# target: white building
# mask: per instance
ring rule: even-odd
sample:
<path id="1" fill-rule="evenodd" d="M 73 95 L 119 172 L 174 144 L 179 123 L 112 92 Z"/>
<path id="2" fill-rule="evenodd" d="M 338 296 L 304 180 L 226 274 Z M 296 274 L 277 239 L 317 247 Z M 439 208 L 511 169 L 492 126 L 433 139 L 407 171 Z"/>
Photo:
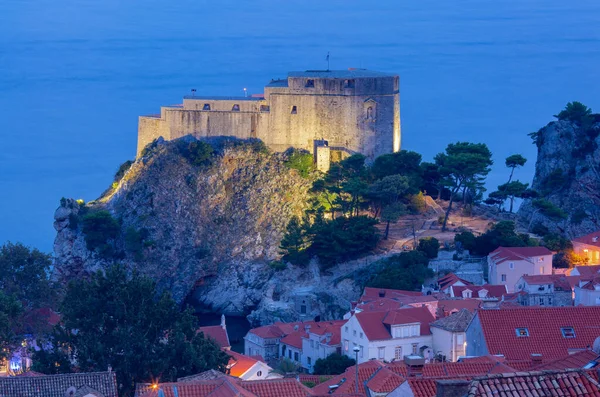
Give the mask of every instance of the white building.
<path id="1" fill-rule="evenodd" d="M 572 240 L 573 249 L 576 254 L 580 255 L 586 259 L 588 264 L 592 265 L 596 265 L 600 264 L 600 230 L 589 234 Z"/>
<path id="2" fill-rule="evenodd" d="M 596 306 L 600 305 L 600 274 L 591 280 L 587 282 L 580 286 L 575 286 L 575 306 L 581 305 L 586 306 Z"/>
<path id="3" fill-rule="evenodd" d="M 342 353 L 352 358 L 356 358 L 353 349 L 356 345 L 360 350 L 358 354 L 358 362 L 362 363 L 371 359 L 375 359 L 387 361 L 402 360 L 407 355 L 421 355 L 427 358 L 432 358 L 433 354 L 432 346 L 433 342 L 429 324 L 434 321 L 434 318 L 426 307 L 407 308 L 385 311 L 362 312 L 354 314 L 344 325 L 341 332 L 342 346 Z"/>
<path id="4" fill-rule="evenodd" d="M 332 354 L 341 352 L 341 328 L 347 322 L 344 320 L 320 322 L 308 328 L 307 332 L 302 337 L 302 352 L 301 363 L 302 367 L 312 374 L 315 363 L 318 359 L 324 359 Z"/>
<path id="5" fill-rule="evenodd" d="M 500 284 L 505 285 L 509 293 L 513 293 L 515 285 L 523 275 L 548 275 L 552 274 L 552 258 L 553 252 L 544 247 L 499 247 L 488 255 L 488 282 L 491 284 Z"/>
<path id="6" fill-rule="evenodd" d="M 474 315 L 468 309 L 461 309 L 460 311 L 449 316 L 442 318 L 431 323 L 430 327 L 433 339 L 433 344 L 434 354 L 444 356 L 446 360 L 453 362 L 457 361 L 459 357 L 466 355 L 466 330 Z"/>

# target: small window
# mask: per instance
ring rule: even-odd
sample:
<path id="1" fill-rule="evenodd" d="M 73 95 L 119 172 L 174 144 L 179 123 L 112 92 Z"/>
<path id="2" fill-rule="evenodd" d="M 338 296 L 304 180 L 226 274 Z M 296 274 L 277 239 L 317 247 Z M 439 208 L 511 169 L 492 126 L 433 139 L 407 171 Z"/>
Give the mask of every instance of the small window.
<path id="1" fill-rule="evenodd" d="M 349 328 L 348 326 L 345 326 L 345 332 L 348 332 Z"/>
<path id="2" fill-rule="evenodd" d="M 239 104 L 234 104 L 232 108 L 232 111 L 240 111 L 240 107 Z"/>
<path id="3" fill-rule="evenodd" d="M 506 282 L 506 274 L 502 274 L 501 277 L 501 281 Z"/>
<path id="4" fill-rule="evenodd" d="M 298 362 L 299 360 L 299 356 L 298 352 L 294 352 L 294 361 Z"/>
<path id="5" fill-rule="evenodd" d="M 510 262 L 509 264 L 509 268 L 512 269 L 514 269 L 514 262 Z"/>
<path id="6" fill-rule="evenodd" d="M 361 344 L 360 349 L 360 357 L 363 358 L 364 356 L 364 348 Z"/>
<path id="7" fill-rule="evenodd" d="M 538 262 L 544 262 L 544 257 L 539 257 L 538 260 Z"/>
<path id="8" fill-rule="evenodd" d="M 516 331 L 516 335 L 519 337 L 527 337 L 529 336 L 529 332 L 527 328 L 517 328 Z"/>
<path id="9" fill-rule="evenodd" d="M 366 117 L 367 119 L 371 119 L 375 118 L 373 116 L 373 108 L 374 107 L 370 106 L 367 108 Z"/>
<path id="10" fill-rule="evenodd" d="M 310 88 L 314 88 L 315 84 L 314 86 L 314 80 L 312 79 L 308 79 L 306 82 L 306 83 L 305 87 Z"/>
<path id="11" fill-rule="evenodd" d="M 363 332 L 360 332 L 359 337 L 362 339 L 364 335 L 363 336 Z"/>
<path id="12" fill-rule="evenodd" d="M 540 306 L 544 306 L 545 302 L 543 297 L 540 297 L 539 300 L 539 304 Z"/>
<path id="13" fill-rule="evenodd" d="M 311 357 L 307 357 L 307 361 L 308 365 L 311 365 L 312 360 Z"/>
<path id="14" fill-rule="evenodd" d="M 345 88 L 355 88 L 355 80 L 353 79 L 348 79 L 350 80 L 345 80 L 344 87 Z"/>
<path id="15" fill-rule="evenodd" d="M 384 359 L 385 357 L 385 347 L 379 347 L 378 350 L 378 358 L 380 359 Z"/>
<path id="16" fill-rule="evenodd" d="M 561 328 L 561 331 L 564 338 L 575 338 L 575 334 L 574 329 L 573 327 L 564 327 L 566 328 Z"/>
<path id="17" fill-rule="evenodd" d="M 357 331 L 355 330 L 353 330 L 353 336 L 356 336 L 357 335 Z"/>
<path id="18" fill-rule="evenodd" d="M 540 267 L 540 274 L 544 274 L 544 267 L 542 267 L 544 266 Z"/>
<path id="19" fill-rule="evenodd" d="M 297 106 L 293 105 L 295 106 L 292 106 L 291 110 L 291 114 L 297 114 Z"/>
<path id="20" fill-rule="evenodd" d="M 288 350 L 288 356 L 290 360 L 292 357 L 292 351 L 290 350 Z"/>
<path id="21" fill-rule="evenodd" d="M 203 110 L 206 111 L 210 111 L 211 109 L 211 105 L 207 103 L 203 105 Z"/>
<path id="22" fill-rule="evenodd" d="M 397 346 L 396 348 L 395 346 L 395 359 L 398 360 L 402 359 L 402 348 L 401 346 Z"/>
<path id="23" fill-rule="evenodd" d="M 262 371 L 258 371 L 256 374 L 257 377 L 261 377 L 262 375 Z"/>
<path id="24" fill-rule="evenodd" d="M 551 306 L 552 306 L 552 297 L 548 297 L 548 305 Z"/>
<path id="25" fill-rule="evenodd" d="M 414 355 L 418 354 L 418 345 L 417 343 L 413 343 L 412 346 L 412 354 Z"/>
<path id="26" fill-rule="evenodd" d="M 260 108 L 260 112 L 270 112 L 270 106 L 268 105 L 261 105 Z"/>

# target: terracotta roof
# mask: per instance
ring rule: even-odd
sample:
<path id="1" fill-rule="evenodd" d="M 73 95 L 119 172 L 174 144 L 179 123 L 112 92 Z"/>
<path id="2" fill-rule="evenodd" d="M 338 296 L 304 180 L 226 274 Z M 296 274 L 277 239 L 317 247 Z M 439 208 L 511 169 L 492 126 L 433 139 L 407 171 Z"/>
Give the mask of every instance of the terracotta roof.
<path id="1" fill-rule="evenodd" d="M 547 396 L 589 396 L 600 397 L 600 384 L 584 371 L 576 370 L 578 371 L 567 370 L 569 371 L 554 372 L 550 371 L 509 374 L 500 374 L 474 379 L 469 388 L 468 397 L 483 397 L 512 396 L 516 397 Z"/>
<path id="2" fill-rule="evenodd" d="M 489 257 L 493 259 L 495 263 L 500 263 L 504 262 L 508 260 L 527 260 L 532 257 L 550 255 L 554 254 L 548 248 L 544 247 L 499 247 L 490 253 Z"/>
<path id="3" fill-rule="evenodd" d="M 233 378 L 228 375 L 222 372 L 215 370 L 211 369 L 197 374 L 184 377 L 177 379 L 177 382 L 191 382 L 209 380 L 213 380 L 223 378 Z"/>
<path id="4" fill-rule="evenodd" d="M 437 281 L 438 287 L 439 285 L 440 290 L 444 290 L 449 287 L 457 283 L 457 282 L 461 282 L 466 285 L 472 285 L 474 284 L 466 280 L 460 278 L 456 275 L 454 273 L 450 273 L 445 276 L 438 279 Z"/>
<path id="5" fill-rule="evenodd" d="M 0 396 L 21 397 L 37 396 L 50 397 L 64 397 L 66 392 L 69 388 L 73 387 L 77 390 L 87 387 L 96 392 L 99 393 L 99 397 L 117 397 L 117 386 L 115 372 L 97 372 L 95 373 L 81 373 L 23 377 L 0 377 Z"/>
<path id="6" fill-rule="evenodd" d="M 332 394 L 337 396 L 351 394 L 356 394 L 356 387 L 355 366 L 350 366 L 343 374 L 335 376 L 331 379 L 316 386 L 312 389 L 315 395 L 328 395 L 330 390 L 328 386 L 335 385 L 339 385 Z M 365 396 L 364 383 L 371 378 L 374 373 L 384 365 L 380 361 L 372 360 L 359 364 L 358 368 L 359 388 L 358 392 Z"/>
<path id="7" fill-rule="evenodd" d="M 591 290 L 595 290 L 595 286 L 600 285 L 600 275 L 596 275 L 589 281 L 580 287 L 583 289 Z"/>
<path id="8" fill-rule="evenodd" d="M 598 360 L 600 357 L 600 355 L 589 349 L 587 349 L 582 351 L 574 353 L 562 358 L 542 364 L 533 368 L 535 370 L 558 370 L 573 369 L 582 368 L 591 362 Z"/>
<path id="9" fill-rule="evenodd" d="M 222 379 L 193 382 L 189 382 L 167 383 L 159 384 L 157 388 L 143 393 L 140 397 L 228 397 L 259 397 L 241 387 L 235 380 L 231 380 L 223 377 Z"/>
<path id="10" fill-rule="evenodd" d="M 391 339 L 389 328 L 385 325 L 395 325 L 415 323 L 420 323 L 421 335 L 427 335 L 431 334 L 429 327 L 429 323 L 435 320 L 427 308 L 423 307 L 417 308 L 405 308 L 383 312 L 362 312 L 354 314 L 369 341 Z"/>
<path id="11" fill-rule="evenodd" d="M 571 285 L 565 275 L 524 275 L 522 277 L 525 282 L 530 285 L 540 285 L 551 284 L 555 286 L 555 290 L 570 291 L 571 289 Z"/>
<path id="12" fill-rule="evenodd" d="M 465 286 L 451 286 L 452 294 L 455 297 L 462 297 L 462 292 L 466 290 L 472 291 L 472 298 L 479 298 L 479 290 L 486 290 L 488 293 L 480 298 L 490 297 L 495 298 L 500 298 L 507 293 L 507 289 L 505 285 L 497 285 L 485 284 L 487 285 L 477 286 L 473 285 Z"/>
<path id="13" fill-rule="evenodd" d="M 594 276 L 600 272 L 600 265 L 591 265 L 589 266 L 575 266 L 575 268 L 578 272 L 580 274 L 580 278 L 583 280 L 591 280 Z"/>
<path id="14" fill-rule="evenodd" d="M 425 364 L 418 375 L 425 378 L 446 378 L 450 377 L 457 378 L 466 378 L 485 375 L 492 373 L 506 373 L 515 372 L 515 369 L 505 364 L 502 359 L 492 356 L 483 356 L 476 360 L 469 360 L 457 362 L 438 362 Z M 386 365 L 386 367 L 395 373 L 405 377 L 410 377 L 411 375 L 409 368 L 403 361 L 398 361 Z"/>
<path id="15" fill-rule="evenodd" d="M 306 397 L 311 395 L 312 391 L 295 379 L 277 379 L 267 380 L 247 381 L 241 382 L 240 386 L 258 397 Z"/>
<path id="16" fill-rule="evenodd" d="M 600 230 L 599 230 L 592 233 L 574 239 L 571 241 L 575 242 L 593 246 L 598 247 L 600 248 Z"/>
<path id="17" fill-rule="evenodd" d="M 454 332 L 464 332 L 468 326 L 473 317 L 473 313 L 466 309 L 461 309 L 460 311 L 449 316 L 442 318 L 431 323 L 429 326 L 443 329 L 447 331 Z"/>
<path id="18" fill-rule="evenodd" d="M 284 344 L 300 349 L 302 349 L 302 338 L 307 336 L 306 332 L 303 330 L 301 331 L 296 331 L 291 333 L 280 340 L 280 343 Z"/>
<path id="19" fill-rule="evenodd" d="M 432 397 L 436 396 L 437 390 L 437 383 L 436 379 L 428 378 L 408 378 L 407 381 L 409 386 L 413 393 L 413 397 Z"/>
<path id="20" fill-rule="evenodd" d="M 260 360 L 244 355 L 238 353 L 233 351 L 225 351 L 230 357 L 228 364 L 229 374 L 235 377 L 239 377 L 243 376 L 246 372 Z"/>
<path id="21" fill-rule="evenodd" d="M 315 323 L 308 331 L 312 334 L 318 335 L 323 338 L 321 339 L 321 343 L 326 344 L 332 346 L 341 345 L 341 329 L 343 325 L 348 321 L 346 320 L 335 320 L 333 321 L 323 321 Z M 329 343 L 327 342 L 326 337 L 328 333 L 330 337 Z"/>
<path id="22" fill-rule="evenodd" d="M 298 376 L 300 382 L 309 382 L 313 383 L 317 385 L 326 381 L 334 377 L 332 376 L 334 375 L 317 375 L 300 373 Z"/>
<path id="23" fill-rule="evenodd" d="M 212 339 L 222 348 L 229 348 L 231 347 L 226 329 L 218 325 L 216 326 L 207 326 L 198 328 L 197 332 L 203 332 L 205 336 Z"/>
<path id="24" fill-rule="evenodd" d="M 375 372 L 367 382 L 367 388 L 376 393 L 390 393 L 403 383 L 404 378 L 384 367 L 381 367 Z"/>
<path id="25" fill-rule="evenodd" d="M 544 361 L 557 359 L 565 356 L 574 349 L 583 349 L 593 345 L 594 341 L 600 334 L 600 306 L 590 307 L 580 306 L 576 307 L 530 307 L 481 310 L 477 312 L 483 331 L 484 339 L 490 354 L 502 354 L 509 360 L 530 360 L 533 353 L 542 355 Z M 574 331 L 575 337 L 567 338 L 563 336 L 561 328 L 572 327 Z M 517 328 L 527 328 L 529 336 L 517 337 Z"/>
<path id="26" fill-rule="evenodd" d="M 293 332 L 305 329 L 306 326 L 314 327 L 317 322 L 313 321 L 308 321 L 304 322 L 292 322 L 290 323 L 276 322 L 270 325 L 254 328 L 248 331 L 264 339 L 277 338 L 281 338 Z"/>
<path id="27" fill-rule="evenodd" d="M 363 301 L 363 298 L 382 298 L 387 297 L 385 298 L 404 296 L 423 296 L 423 293 L 420 291 L 414 291 L 400 290 L 379 288 L 365 287 L 361 301 Z"/>
<path id="28" fill-rule="evenodd" d="M 473 312 L 481 306 L 482 301 L 477 299 L 471 298 L 466 298 L 464 299 L 452 299 L 440 300 L 438 303 L 438 311 L 441 312 L 439 316 L 445 316 L 455 311 L 458 311 L 464 308 L 472 312 Z"/>

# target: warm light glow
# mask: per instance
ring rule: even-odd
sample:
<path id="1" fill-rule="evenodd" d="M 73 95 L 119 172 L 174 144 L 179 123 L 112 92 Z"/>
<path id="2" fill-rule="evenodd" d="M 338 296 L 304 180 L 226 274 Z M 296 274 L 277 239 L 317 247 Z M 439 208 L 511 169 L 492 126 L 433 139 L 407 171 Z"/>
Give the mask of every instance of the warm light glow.
<path id="1" fill-rule="evenodd" d="M 154 383 L 156 384 L 152 384 L 152 389 L 157 389 L 158 388 L 158 384 Z"/>

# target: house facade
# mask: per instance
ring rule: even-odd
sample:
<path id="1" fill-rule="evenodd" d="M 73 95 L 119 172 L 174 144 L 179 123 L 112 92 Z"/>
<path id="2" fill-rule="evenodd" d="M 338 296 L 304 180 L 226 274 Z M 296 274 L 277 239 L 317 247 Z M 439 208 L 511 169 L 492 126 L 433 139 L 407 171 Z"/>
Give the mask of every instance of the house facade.
<path id="1" fill-rule="evenodd" d="M 430 324 L 430 328 L 432 335 L 434 353 L 437 357 L 444 358 L 444 360 L 453 362 L 457 361 L 459 357 L 466 355 L 466 330 L 473 317 L 473 313 L 466 309 L 461 309 L 460 311 L 449 316 L 435 321 Z"/>
<path id="2" fill-rule="evenodd" d="M 488 282 L 491 284 L 500 284 L 505 285 L 509 293 L 514 292 L 514 286 L 523 275 L 552 275 L 552 258 L 553 252 L 544 247 L 499 247 L 488 255 Z"/>
<path id="3" fill-rule="evenodd" d="M 580 286 L 575 286 L 575 305 L 592 306 L 600 306 L 600 274 L 591 280 L 584 283 Z"/>
<path id="4" fill-rule="evenodd" d="M 600 230 L 594 232 L 587 235 L 576 238 L 572 240 L 573 249 L 576 254 L 586 258 L 589 265 L 600 265 Z"/>
<path id="5" fill-rule="evenodd" d="M 419 308 L 404 308 L 395 310 L 366 312 L 355 313 L 343 326 L 341 331 L 342 353 L 351 358 L 356 358 L 356 353 L 352 350 L 358 346 L 358 362 L 361 363 L 373 359 L 385 361 L 402 360 L 408 355 L 420 355 L 429 359 L 433 358 L 433 342 L 429 325 L 434 319 L 429 310 L 423 306 Z"/>
<path id="6" fill-rule="evenodd" d="M 534 276 L 528 275 L 521 277 L 515 286 L 515 292 L 520 292 L 517 299 L 518 303 L 524 306 L 573 306 L 573 293 L 569 282 L 566 276 L 562 275 L 542 275 Z"/>
<path id="7" fill-rule="evenodd" d="M 308 328 L 306 333 L 302 337 L 302 348 L 301 365 L 308 373 L 313 373 L 315 362 L 319 359 L 324 359 L 335 353 L 341 353 L 341 328 L 347 322 L 344 320 L 332 321 L 320 322 Z"/>

